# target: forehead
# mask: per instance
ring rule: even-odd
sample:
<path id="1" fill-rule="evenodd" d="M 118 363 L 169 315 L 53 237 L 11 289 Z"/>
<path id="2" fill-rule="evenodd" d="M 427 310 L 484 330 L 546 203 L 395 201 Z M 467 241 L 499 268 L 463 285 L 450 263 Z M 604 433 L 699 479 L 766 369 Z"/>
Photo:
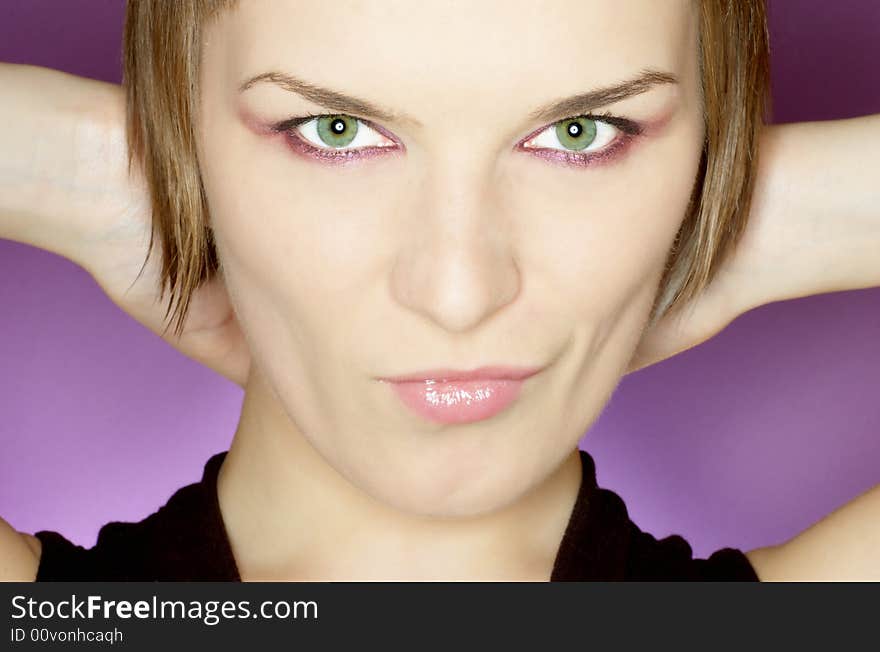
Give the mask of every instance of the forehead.
<path id="1" fill-rule="evenodd" d="M 684 73 L 696 58 L 696 10 L 691 0 L 403 0 L 240 0 L 235 9 L 222 15 L 206 32 L 206 67 L 221 57 L 230 85 L 268 70 L 284 71 L 368 98 L 381 98 L 385 105 L 422 110 L 461 112 L 463 98 L 471 109 L 499 110 L 499 99 L 530 96 L 553 97 L 631 78 L 644 68 Z M 474 106 L 484 99 L 486 107 Z"/>

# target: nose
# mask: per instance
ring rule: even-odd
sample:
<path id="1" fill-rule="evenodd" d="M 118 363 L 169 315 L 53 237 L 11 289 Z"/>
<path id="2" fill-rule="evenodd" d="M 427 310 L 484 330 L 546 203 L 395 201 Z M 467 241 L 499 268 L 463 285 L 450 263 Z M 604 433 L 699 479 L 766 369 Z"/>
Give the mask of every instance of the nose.
<path id="1" fill-rule="evenodd" d="M 464 333 L 477 328 L 513 301 L 519 292 L 521 283 L 520 272 L 516 261 L 512 222 L 505 211 L 499 185 L 460 167 L 443 175 L 433 175 L 417 188 L 405 219 L 408 231 L 395 262 L 391 280 L 393 297 L 402 305 L 452 333 Z"/>

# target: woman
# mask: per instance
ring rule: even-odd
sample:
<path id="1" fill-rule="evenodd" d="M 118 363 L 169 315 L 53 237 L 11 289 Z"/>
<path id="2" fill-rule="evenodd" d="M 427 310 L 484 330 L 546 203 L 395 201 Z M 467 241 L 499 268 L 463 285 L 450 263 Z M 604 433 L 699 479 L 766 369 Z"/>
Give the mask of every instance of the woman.
<path id="1" fill-rule="evenodd" d="M 695 344 L 759 303 L 824 291 L 878 285 L 876 212 L 872 205 L 856 206 L 866 237 L 846 246 L 850 266 L 816 280 L 821 259 L 789 258 L 757 288 L 752 271 L 790 248 L 773 210 L 792 200 L 781 175 L 811 147 L 810 126 L 767 133 L 757 201 L 749 207 L 766 71 L 763 8 L 759 2 L 713 3 L 635 3 L 612 10 L 597 3 L 563 2 L 536 13 L 485 2 L 459 13 L 428 3 L 359 3 L 340 22 L 337 8 L 300 0 L 282 3 L 130 3 L 126 45 L 128 133 L 135 164 L 130 184 L 120 166 L 105 204 L 37 232 L 32 218 L 35 194 L 8 198 L 2 235 L 54 250 L 84 265 L 123 308 L 160 333 L 167 315 L 152 306 L 153 294 L 125 294 L 136 275 L 134 239 L 108 242 L 153 209 L 163 259 L 146 266 L 146 288 L 171 287 L 176 328 L 169 342 L 246 386 L 245 404 L 230 453 L 206 469 L 206 482 L 140 529 L 111 528 L 89 556 L 43 531 L 39 539 L 7 529 L 0 546 L 8 579 L 101 578 L 169 579 L 186 565 L 193 579 L 550 579 L 627 578 L 791 579 L 878 573 L 863 536 L 876 520 L 880 491 L 867 494 L 783 546 L 743 552 L 727 549 L 696 562 L 680 537 L 657 542 L 630 523 L 619 499 L 595 489 L 589 457 L 577 454 L 577 441 L 598 415 L 622 375 Z M 837 136 L 855 144 L 848 154 L 853 188 L 867 187 L 871 137 L 876 141 L 877 119 L 837 124 Z M 82 83 L 31 70 L 6 71 L 23 115 L 34 78 L 67 100 L 85 93 Z M 111 134 L 121 124 L 118 98 L 106 87 L 97 103 Z M 216 479 L 217 518 L 187 531 L 187 520 L 207 508 Z M 821 225 L 844 242 L 853 224 Z M 832 545 L 836 554 L 818 569 L 814 561 Z M 192 534 L 172 544 L 158 534 Z M 478 369 L 482 379 L 451 379 Z M 27 152 L 26 132 L 12 142 Z"/>

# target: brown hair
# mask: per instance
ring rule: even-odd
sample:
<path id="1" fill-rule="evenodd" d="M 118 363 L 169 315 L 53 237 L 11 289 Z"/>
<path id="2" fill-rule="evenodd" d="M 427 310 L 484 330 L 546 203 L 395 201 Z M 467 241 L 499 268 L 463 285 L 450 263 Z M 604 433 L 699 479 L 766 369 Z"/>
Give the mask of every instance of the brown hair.
<path id="1" fill-rule="evenodd" d="M 160 300 L 171 293 L 165 318 L 175 322 L 174 333 L 180 336 L 194 291 L 218 272 L 219 262 L 208 219 L 208 206 L 199 168 L 195 141 L 202 28 L 221 11 L 233 7 L 237 0 L 128 0 L 123 41 L 123 85 L 126 93 L 129 164 L 135 159 L 142 167 L 152 199 L 153 225 L 147 259 L 158 236 L 162 251 Z M 769 95 L 769 50 L 764 0 L 698 0 L 700 17 L 700 60 L 706 133 L 702 156 L 689 207 L 668 256 L 651 313 L 651 323 L 695 297 L 710 282 L 727 254 L 734 248 L 746 226 L 757 165 L 758 139 Z"/>

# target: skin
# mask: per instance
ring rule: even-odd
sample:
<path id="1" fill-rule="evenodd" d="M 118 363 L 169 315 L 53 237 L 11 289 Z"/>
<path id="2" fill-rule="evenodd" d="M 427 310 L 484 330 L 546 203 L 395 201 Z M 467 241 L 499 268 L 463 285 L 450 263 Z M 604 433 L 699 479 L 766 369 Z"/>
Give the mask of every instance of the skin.
<path id="1" fill-rule="evenodd" d="M 598 416 L 627 367 L 645 325 L 666 256 L 687 205 L 703 142 L 695 17 L 688 2 L 558 3 L 552 12 L 525 2 L 500 12 L 496 3 L 468 4 L 468 11 L 450 11 L 447 3 L 297 2 L 245 3 L 210 26 L 205 36 L 199 149 L 223 276 L 253 358 L 242 415 L 219 481 L 220 503 L 242 575 L 250 578 L 403 579 L 547 579 L 581 480 L 577 441 Z M 424 125 L 381 124 L 406 147 L 344 168 L 303 157 L 259 129 L 290 117 L 327 110 L 266 83 L 239 94 L 242 81 L 278 69 L 414 116 Z M 544 124 L 526 120 L 537 105 L 636 76 L 645 68 L 671 72 L 680 79 L 604 109 L 654 127 L 618 158 L 589 168 L 556 165 L 513 146 Z M 471 368 L 486 364 L 547 366 L 526 383 L 519 402 L 493 419 L 457 426 L 433 424 L 411 415 L 376 377 L 444 366 Z M 570 25 L 590 25 L 590 40 Z"/>
<path id="2" fill-rule="evenodd" d="M 874 176 L 880 117 L 765 127 L 755 196 L 745 236 L 712 283 L 690 304 L 642 334 L 651 280 L 683 212 L 681 183 L 690 178 L 700 125 L 693 122 L 696 90 L 687 62 L 687 12 L 655 3 L 631 4 L 604 18 L 600 6 L 585 14 L 598 28 L 596 40 L 568 42 L 534 29 L 543 20 L 483 15 L 468 5 L 473 22 L 445 23 L 426 52 L 399 40 L 440 10 L 423 4 L 405 16 L 344 14 L 371 26 L 371 47 L 358 48 L 358 70 L 331 43 L 356 43 L 350 24 L 335 41 L 328 21 L 325 41 L 309 41 L 306 71 L 290 31 L 320 17 L 321 7 L 298 1 L 295 21 L 277 3 L 269 20 L 248 10 L 226 16 L 209 33 L 206 79 L 213 69 L 215 94 L 206 96 L 200 144 L 225 275 L 198 289 L 181 337 L 164 335 L 169 344 L 248 389 L 241 422 L 221 478 L 221 506 L 243 579 L 546 579 L 580 480 L 574 447 L 624 373 L 652 364 L 712 337 L 740 314 L 765 303 L 820 293 L 880 285 L 880 201 Z M 58 253 L 88 270 L 117 306 L 161 335 L 165 308 L 156 301 L 157 256 L 140 275 L 150 217 L 142 178 L 124 173 L 123 100 L 119 87 L 37 67 L 0 64 L 0 85 L 9 91 L 0 108 L 0 190 L 0 235 Z M 382 124 L 406 145 L 406 153 L 333 170 L 300 158 L 244 121 L 235 84 L 233 64 L 280 68 L 417 116 L 423 130 Z M 627 76 L 619 60 L 644 66 L 637 53 L 651 53 L 650 66 L 674 71 L 682 82 L 653 133 L 613 166 L 565 169 L 513 149 L 516 142 L 543 125 L 523 122 L 537 104 Z M 479 427 L 428 427 L 374 388 L 371 376 L 441 365 L 472 366 L 486 362 L 539 363 L 545 353 L 554 364 L 529 382 L 521 402 Z M 880 484 L 785 543 L 747 552 L 761 580 L 879 580 Z M 40 541 L 0 520 L 0 580 L 34 580 L 40 556 Z M 287 94 L 262 89 L 249 101 L 248 114 L 271 120 L 322 110 Z M 648 93 L 608 110 L 641 120 L 665 99 Z M 455 59 L 475 53 L 495 73 L 482 79 Z M 578 52 L 585 80 L 551 67 Z M 431 86 L 400 63 L 431 59 Z M 523 454 L 533 432 L 552 433 L 554 443 Z M 507 34 L 525 34 L 502 58 L 492 44 Z M 578 236 L 615 256 L 585 257 Z M 465 137 L 470 120 L 453 121 L 469 114 L 492 116 Z M 272 231 L 244 226 L 253 214 L 272 221 Z M 639 237 L 626 242 L 622 220 L 638 221 Z M 367 455 L 347 455 L 363 436 L 370 436 Z M 599 47 L 599 33 L 634 34 Z M 397 46 L 415 48 L 420 57 L 394 57 Z M 535 228 L 553 214 L 555 230 Z M 504 80 L 521 79 L 520 87 L 505 88 Z M 430 274 L 435 259 L 445 274 Z M 359 70 L 383 70 L 367 79 Z M 394 211 L 378 206 L 395 198 Z"/>

